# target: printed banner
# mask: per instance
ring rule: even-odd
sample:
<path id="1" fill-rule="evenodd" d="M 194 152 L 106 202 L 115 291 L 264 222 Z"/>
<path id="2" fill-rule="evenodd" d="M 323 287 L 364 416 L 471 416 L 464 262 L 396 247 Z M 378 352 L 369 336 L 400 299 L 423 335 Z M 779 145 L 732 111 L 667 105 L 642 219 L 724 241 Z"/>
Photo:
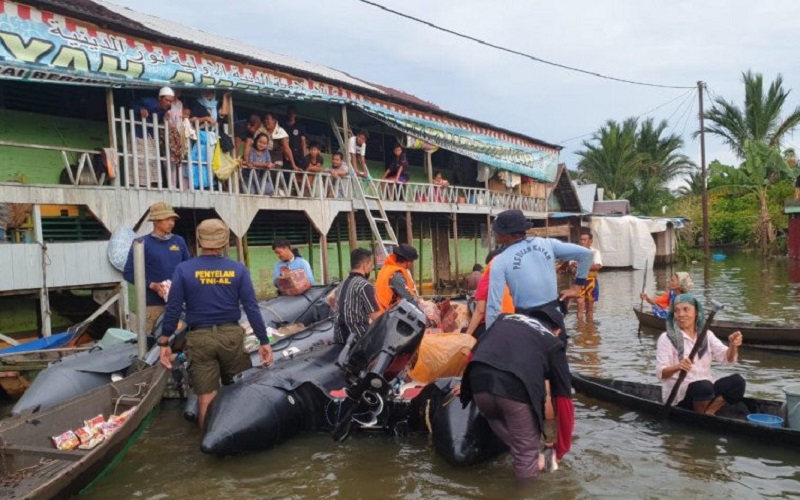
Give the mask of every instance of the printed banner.
<path id="1" fill-rule="evenodd" d="M 6 0 L 0 0 L 0 78 L 109 87 L 156 87 L 164 85 L 187 88 L 211 88 L 237 90 L 263 94 L 272 97 L 320 101 L 353 105 L 400 131 L 421 139 L 426 142 L 494 166 L 550 182 L 556 177 L 558 151 L 512 135 L 474 125 L 464 121 L 445 119 L 439 116 L 388 103 L 339 86 L 268 69 L 246 65 L 182 48 L 169 46 L 105 30 L 91 24 Z"/>
<path id="2" fill-rule="evenodd" d="M 465 156 L 493 167 L 517 173 L 545 182 L 554 182 L 558 168 L 558 151 L 525 147 L 515 142 L 509 142 L 500 136 L 505 134 L 491 135 L 491 131 L 483 130 L 479 131 L 469 130 L 447 121 L 398 111 L 397 107 L 365 102 L 353 103 L 362 111 L 393 128 L 431 144 Z"/>

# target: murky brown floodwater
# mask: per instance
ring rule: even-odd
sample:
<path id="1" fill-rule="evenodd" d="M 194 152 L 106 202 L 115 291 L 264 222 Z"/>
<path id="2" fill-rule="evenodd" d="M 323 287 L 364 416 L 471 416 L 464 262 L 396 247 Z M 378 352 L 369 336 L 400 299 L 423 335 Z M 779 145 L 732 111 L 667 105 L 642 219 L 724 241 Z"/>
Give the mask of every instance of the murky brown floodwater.
<path id="1" fill-rule="evenodd" d="M 670 423 L 654 423 L 652 419 L 612 405 L 577 396 L 576 403 L 577 420 L 573 447 L 557 473 L 547 475 L 533 487 L 522 491 L 514 485 L 508 454 L 484 465 L 466 469 L 453 468 L 437 457 L 424 434 L 405 439 L 363 434 L 338 445 L 326 434 L 304 434 L 273 450 L 258 454 L 222 459 L 205 456 L 199 450 L 199 434 L 182 416 L 178 403 L 162 403 L 162 411 L 122 462 L 89 493 L 88 498 L 394 498 L 413 499 L 444 498 L 751 498 L 800 496 L 800 453 L 752 442 L 732 436 L 721 436 Z M 614 271 L 601 273 L 601 298 L 593 324 L 575 331 L 575 317 L 568 322 L 573 334 L 570 354 L 573 370 L 631 380 L 654 380 L 654 335 L 644 333 L 637 339 L 637 323 L 631 309 L 639 304 L 638 293 L 642 285 L 643 271 Z M 751 255 L 737 255 L 710 264 L 708 284 L 704 279 L 702 266 L 690 268 L 700 297 L 721 300 L 727 308 L 718 318 L 780 320 L 800 325 L 800 267 L 792 269 L 786 260 L 762 262 Z M 742 350 L 740 364 L 731 369 L 746 376 L 749 395 L 783 400 L 782 386 L 800 382 L 800 359 L 798 355 Z M 648 293 L 664 289 L 669 270 L 658 270 L 648 274 Z"/>

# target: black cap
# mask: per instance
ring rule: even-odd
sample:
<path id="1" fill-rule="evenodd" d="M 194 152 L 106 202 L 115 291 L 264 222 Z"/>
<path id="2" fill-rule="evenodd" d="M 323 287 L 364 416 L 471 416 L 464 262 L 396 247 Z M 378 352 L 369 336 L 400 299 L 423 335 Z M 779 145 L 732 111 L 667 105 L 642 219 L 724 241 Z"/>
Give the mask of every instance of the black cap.
<path id="1" fill-rule="evenodd" d="M 507 210 L 500 213 L 493 222 L 492 229 L 495 233 L 507 235 L 508 234 L 513 234 L 524 233 L 534 225 L 528 221 L 521 210 Z"/>
<path id="2" fill-rule="evenodd" d="M 565 326 L 564 315 L 559 305 L 549 303 L 534 310 L 526 313 L 527 315 L 536 319 L 552 330 L 556 328 L 560 329 L 562 334 L 564 334 L 566 330 Z"/>
<path id="3" fill-rule="evenodd" d="M 412 246 L 407 244 L 401 244 L 394 248 L 393 253 L 409 261 L 413 261 L 418 259 L 418 253 L 416 249 Z"/>

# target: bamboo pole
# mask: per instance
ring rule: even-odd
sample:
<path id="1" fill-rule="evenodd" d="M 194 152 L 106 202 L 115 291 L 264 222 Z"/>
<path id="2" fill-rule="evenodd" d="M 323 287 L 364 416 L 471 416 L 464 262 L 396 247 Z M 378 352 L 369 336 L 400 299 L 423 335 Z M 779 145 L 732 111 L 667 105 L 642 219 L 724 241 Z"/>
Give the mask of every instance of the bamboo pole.
<path id="1" fill-rule="evenodd" d="M 146 321 L 146 290 L 147 286 L 145 274 L 144 242 L 140 239 L 136 239 L 133 244 L 134 284 L 136 292 L 137 304 L 137 332 L 138 354 L 140 358 L 144 358 L 146 351 L 146 340 L 147 334 Z"/>

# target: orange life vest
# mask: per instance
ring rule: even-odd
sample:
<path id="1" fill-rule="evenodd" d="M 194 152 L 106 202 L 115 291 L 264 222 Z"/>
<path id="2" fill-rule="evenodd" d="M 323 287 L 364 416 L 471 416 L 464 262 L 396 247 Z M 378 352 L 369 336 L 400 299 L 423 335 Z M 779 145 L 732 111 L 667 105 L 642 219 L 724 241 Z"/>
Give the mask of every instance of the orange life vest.
<path id="1" fill-rule="evenodd" d="M 515 312 L 515 308 L 513 302 L 508 286 L 506 285 L 504 289 L 501 308 L 501 313 L 506 314 L 512 314 Z M 488 278 L 491 268 L 491 261 L 487 265 L 484 272 L 486 279 L 490 279 Z"/>
<path id="2" fill-rule="evenodd" d="M 397 264 L 396 256 L 393 254 L 386 258 L 384 265 L 377 275 L 375 286 L 376 288 L 376 296 L 378 304 L 382 311 L 386 310 L 400 300 L 399 296 L 395 292 L 391 287 L 389 282 L 396 272 L 402 272 L 410 291 L 413 296 L 417 296 L 417 292 L 414 283 L 413 279 L 408 269 Z"/>

